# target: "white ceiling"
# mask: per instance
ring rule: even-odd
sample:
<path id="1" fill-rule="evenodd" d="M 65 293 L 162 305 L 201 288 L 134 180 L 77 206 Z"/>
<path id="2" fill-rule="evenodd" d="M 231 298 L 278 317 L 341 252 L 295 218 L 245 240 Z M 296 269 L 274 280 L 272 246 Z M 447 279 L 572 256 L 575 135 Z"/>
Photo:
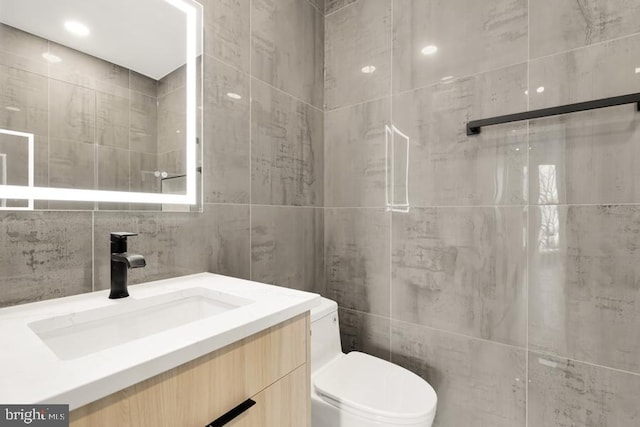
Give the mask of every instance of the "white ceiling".
<path id="1" fill-rule="evenodd" d="M 186 21 L 185 14 L 164 0 L 0 0 L 0 21 L 22 30 L 75 49 L 135 71 L 158 80 L 184 64 L 186 55 Z M 91 34 L 85 37 L 80 37 L 69 32 L 64 27 L 64 23 L 69 20 L 79 21 L 89 27 Z M 201 14 L 201 7 L 197 5 L 196 10 Z M 199 45 L 197 52 L 202 51 Z"/>

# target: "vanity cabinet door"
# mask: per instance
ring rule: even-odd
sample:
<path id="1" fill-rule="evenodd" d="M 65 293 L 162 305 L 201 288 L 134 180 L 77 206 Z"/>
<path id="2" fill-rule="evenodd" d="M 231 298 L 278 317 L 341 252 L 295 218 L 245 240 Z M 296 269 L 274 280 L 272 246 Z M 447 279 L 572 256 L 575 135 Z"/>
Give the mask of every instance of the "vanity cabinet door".
<path id="1" fill-rule="evenodd" d="M 310 426 L 309 419 L 310 407 L 306 365 L 300 367 L 282 379 L 261 392 L 252 398 L 257 403 L 224 427 L 295 427 Z"/>
<path id="2" fill-rule="evenodd" d="M 156 376 L 70 412 L 70 427 L 204 427 L 251 396 L 262 399 L 267 397 L 258 397 L 270 387 L 274 386 L 302 367 L 307 374 L 304 378 L 308 388 L 308 357 L 309 315 L 305 314 L 284 322 L 212 353 Z M 264 411 L 269 402 L 250 408 L 247 414 Z M 285 410 L 290 406 L 283 398 L 271 397 L 284 405 Z M 283 391 L 273 396 L 289 396 Z M 309 426 L 305 423 L 291 425 L 297 427 Z M 256 427 L 263 425 L 259 423 L 251 426 Z M 288 380 L 284 384 L 295 384 Z"/>

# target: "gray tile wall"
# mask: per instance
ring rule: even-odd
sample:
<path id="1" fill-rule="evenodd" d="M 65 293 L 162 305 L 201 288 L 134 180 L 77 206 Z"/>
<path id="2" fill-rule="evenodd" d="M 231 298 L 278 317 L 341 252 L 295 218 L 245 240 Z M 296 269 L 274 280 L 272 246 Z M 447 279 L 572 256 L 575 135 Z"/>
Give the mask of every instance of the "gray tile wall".
<path id="1" fill-rule="evenodd" d="M 129 280 L 134 283 L 206 271 L 320 292 L 324 287 L 323 109 L 324 19 L 321 2 L 292 1 L 202 0 L 205 11 L 204 100 L 204 209 L 202 213 L 110 212 L 92 211 L 92 206 L 73 206 L 87 211 L 6 212 L 0 215 L 0 306 L 4 306 L 109 288 L 109 231 L 124 230 L 141 233 L 130 241 L 130 250 L 146 255 L 147 267 L 130 271 Z M 63 182 L 73 173 L 85 173 L 69 155 L 69 138 L 83 142 L 86 126 L 105 123 L 107 117 L 117 118 L 105 108 L 102 115 L 75 115 L 57 130 L 52 156 L 66 172 L 55 175 Z M 86 70 L 69 67 L 60 78 L 65 77 L 56 89 L 72 105 L 82 105 L 85 96 L 94 96 L 95 90 L 116 85 L 120 76 L 101 68 Z M 19 89 L 34 103 L 27 113 L 5 119 L 17 124 L 47 127 L 48 105 L 38 103 L 37 90 L 42 82 L 11 75 L 7 78 L 25 82 Z M 142 114 L 148 106 L 145 80 L 134 74 L 128 80 L 139 89 L 132 110 L 132 143 L 142 150 L 156 139 L 143 137 L 148 126 Z M 100 133 L 111 165 L 119 163 L 114 144 L 121 127 L 108 125 Z M 13 61 L 37 71 L 43 66 L 40 54 L 27 58 L 1 52 L 0 63 Z M 159 89 L 161 95 L 171 96 L 175 87 L 168 79 Z M 2 46 L 17 47 L 13 35 L 2 33 Z M 4 102 L 15 94 L 0 89 L 0 99 Z M 131 162 L 148 163 L 153 160 L 138 155 Z M 0 121 L 10 113 L 0 107 Z M 118 102 L 117 98 L 105 97 L 104 103 Z M 240 95 L 240 99 L 229 98 L 230 93 Z"/>
<path id="2" fill-rule="evenodd" d="M 325 0 L 325 232 L 326 294 L 339 302 L 343 349 L 364 351 L 403 365 L 429 381 L 439 394 L 436 427 L 486 426 L 497 427 L 627 427 L 639 425 L 640 375 L 640 247 L 640 118 L 633 105 L 483 129 L 481 135 L 467 138 L 464 126 L 468 120 L 618 95 L 640 92 L 640 6 L 636 0 L 587 0 L 583 1 L 525 0 Z M 384 125 L 392 123 L 411 138 L 408 181 L 410 213 L 386 211 L 386 154 Z M 420 51 L 430 44 L 438 49 L 428 56 Z M 375 66 L 374 73 L 362 73 L 364 66 Z"/>
<path id="3" fill-rule="evenodd" d="M 637 268 L 640 244 L 640 192 L 638 188 L 639 118 L 630 106 L 490 128 L 471 139 L 463 131 L 468 119 L 640 91 L 638 6 L 631 0 L 592 0 L 562 4 L 548 0 L 497 0 L 490 3 L 428 0 L 201 0 L 205 6 L 204 111 L 205 204 L 203 214 L 75 211 L 11 212 L 0 215 L 0 305 L 8 305 L 106 288 L 108 231 L 119 227 L 142 233 L 131 244 L 148 257 L 150 266 L 130 273 L 133 283 L 208 270 L 323 293 L 339 302 L 343 347 L 367 352 L 401 364 L 426 378 L 440 394 L 436 426 L 628 427 L 639 423 L 640 375 L 640 288 Z M 392 123 L 410 136 L 409 214 L 386 211 L 384 125 Z M 13 122 L 47 127 L 48 109 L 35 98 L 30 114 L 12 118 Z M 117 83 L 117 74 L 98 77 L 70 72 L 68 79 L 94 89 Z M 24 58 L 5 51 L 0 60 L 17 62 L 34 74 L 43 67 L 40 57 Z M 21 79 L 23 92 L 36 91 L 40 82 Z M 425 45 L 438 45 L 437 53 L 427 56 L 420 52 Z M 107 142 L 118 128 L 105 128 L 102 134 Z M 364 66 L 376 66 L 372 74 L 361 73 Z M 72 130 L 81 135 L 84 118 Z M 326 80 L 319 90 L 322 63 Z"/>

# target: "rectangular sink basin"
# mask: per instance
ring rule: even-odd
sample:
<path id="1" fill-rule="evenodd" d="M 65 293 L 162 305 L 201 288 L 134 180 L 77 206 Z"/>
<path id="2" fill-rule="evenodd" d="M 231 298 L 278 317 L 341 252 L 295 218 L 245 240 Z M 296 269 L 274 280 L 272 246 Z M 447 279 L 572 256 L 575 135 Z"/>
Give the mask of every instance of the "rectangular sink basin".
<path id="1" fill-rule="evenodd" d="M 128 298 L 117 300 L 115 304 L 81 312 L 40 320 L 29 324 L 30 329 L 62 360 L 71 360 L 112 347 L 224 313 L 249 304 L 254 301 L 232 295 L 203 288 L 189 288 L 189 289 L 141 299 Z"/>

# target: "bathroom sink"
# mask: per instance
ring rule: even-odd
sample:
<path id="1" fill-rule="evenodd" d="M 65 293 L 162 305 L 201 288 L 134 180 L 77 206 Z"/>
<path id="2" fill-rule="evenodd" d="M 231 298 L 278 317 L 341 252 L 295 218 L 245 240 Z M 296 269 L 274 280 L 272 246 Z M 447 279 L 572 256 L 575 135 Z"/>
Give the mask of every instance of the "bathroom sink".
<path id="1" fill-rule="evenodd" d="M 108 306 L 45 319 L 30 323 L 29 327 L 61 360 L 71 360 L 155 334 L 183 326 L 190 323 L 226 313 L 240 307 L 253 303 L 254 301 L 210 289 L 196 287 L 140 299 L 129 298 L 118 300 Z"/>

